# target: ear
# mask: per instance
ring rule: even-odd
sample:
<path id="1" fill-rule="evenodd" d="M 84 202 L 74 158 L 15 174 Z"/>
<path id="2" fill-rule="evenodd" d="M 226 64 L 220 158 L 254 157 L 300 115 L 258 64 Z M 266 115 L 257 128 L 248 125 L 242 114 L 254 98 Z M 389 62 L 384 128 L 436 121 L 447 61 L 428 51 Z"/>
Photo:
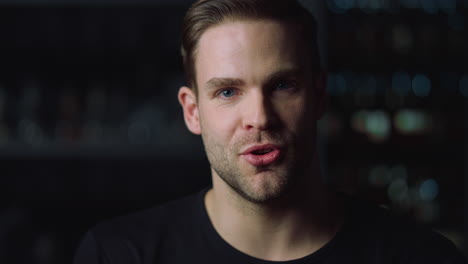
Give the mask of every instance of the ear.
<path id="1" fill-rule="evenodd" d="M 316 78 L 315 83 L 316 92 L 315 97 L 316 98 L 315 105 L 316 103 L 315 116 L 316 120 L 320 120 L 323 116 L 328 106 L 328 95 L 326 91 L 327 83 L 327 73 L 324 71 L 320 71 Z"/>
<path id="2" fill-rule="evenodd" d="M 201 134 L 200 123 L 198 108 L 195 92 L 191 88 L 183 86 L 179 90 L 178 95 L 178 99 L 183 109 L 184 118 L 187 128 L 194 134 L 199 135 Z"/>

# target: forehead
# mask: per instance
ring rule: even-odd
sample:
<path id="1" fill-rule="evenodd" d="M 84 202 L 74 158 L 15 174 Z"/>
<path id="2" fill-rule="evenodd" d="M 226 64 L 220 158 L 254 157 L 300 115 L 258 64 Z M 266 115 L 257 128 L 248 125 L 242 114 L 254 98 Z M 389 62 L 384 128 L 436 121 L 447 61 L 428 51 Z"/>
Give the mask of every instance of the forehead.
<path id="1" fill-rule="evenodd" d="M 269 74 L 289 68 L 302 68 L 306 67 L 307 58 L 306 54 L 308 54 L 306 47 L 300 36 L 298 28 L 290 24 L 267 20 L 228 21 L 229 20 L 210 28 L 200 37 L 195 64 L 197 76 L 197 84 L 201 89 L 206 81 L 213 77 L 226 78 L 240 78 L 247 81 L 260 82 L 263 77 Z"/>

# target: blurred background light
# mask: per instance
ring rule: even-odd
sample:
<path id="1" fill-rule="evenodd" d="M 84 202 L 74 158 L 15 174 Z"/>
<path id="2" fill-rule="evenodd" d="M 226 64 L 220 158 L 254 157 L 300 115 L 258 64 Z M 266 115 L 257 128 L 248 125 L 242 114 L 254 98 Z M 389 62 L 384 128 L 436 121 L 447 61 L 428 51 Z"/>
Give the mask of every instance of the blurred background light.
<path id="1" fill-rule="evenodd" d="M 431 91 L 431 83 L 430 79 L 426 76 L 422 74 L 417 74 L 413 79 L 412 84 L 412 88 L 415 95 L 419 97 L 425 97 L 429 95 Z"/>
<path id="2" fill-rule="evenodd" d="M 448 14 L 452 14 L 455 13 L 457 6 L 456 0 L 437 0 L 437 4 L 442 11 Z"/>
<path id="3" fill-rule="evenodd" d="M 368 3 L 368 8 L 376 11 L 384 9 L 389 7 L 390 1 L 391 0 L 369 0 Z"/>
<path id="4" fill-rule="evenodd" d="M 397 179 L 392 180 L 387 190 L 388 197 L 389 197 L 391 201 L 398 203 L 401 203 L 406 201 L 404 200 L 409 200 L 409 194 L 408 190 L 409 190 L 406 180 L 401 178 L 397 178 Z"/>
<path id="5" fill-rule="evenodd" d="M 357 7 L 358 7 L 362 10 L 364 10 L 368 8 L 369 4 L 369 0 L 355 0 L 357 1 L 356 5 L 357 3 Z"/>
<path id="6" fill-rule="evenodd" d="M 355 5 L 355 1 L 353 0 L 334 0 L 334 2 L 337 7 L 341 9 L 348 10 L 354 7 Z"/>
<path id="7" fill-rule="evenodd" d="M 351 125 L 355 131 L 366 134 L 368 136 L 369 140 L 375 143 L 380 143 L 384 141 L 389 137 L 391 130 L 391 123 L 389 117 L 387 113 L 383 111 L 378 110 L 376 111 L 359 111 L 354 113 L 351 118 Z"/>
<path id="8" fill-rule="evenodd" d="M 347 12 L 349 8 L 346 7 L 351 6 L 352 6 L 353 2 L 354 1 L 348 0 L 326 0 L 326 3 L 329 10 L 334 13 L 339 14 L 343 14 Z"/>
<path id="9" fill-rule="evenodd" d="M 401 71 L 399 71 L 392 74 L 392 90 L 397 94 L 402 96 L 406 96 L 411 90 L 411 78 L 409 74 L 405 72 Z"/>
<path id="10" fill-rule="evenodd" d="M 438 11 L 438 5 L 437 0 L 419 0 L 419 4 L 424 11 L 429 14 L 436 14 Z"/>
<path id="11" fill-rule="evenodd" d="M 339 73 L 334 73 L 336 74 L 330 73 L 332 74 L 328 74 L 327 87 L 327 91 L 329 95 L 334 96 L 341 96 L 345 94 L 347 90 L 347 84 L 345 79 L 343 75 Z"/>
<path id="12" fill-rule="evenodd" d="M 463 96 L 468 97 L 468 74 L 464 74 L 460 80 L 459 84 L 459 88 L 460 92 Z"/>
<path id="13" fill-rule="evenodd" d="M 390 1 L 388 0 L 357 0 L 357 6 L 363 11 L 367 13 L 373 13 L 388 9 L 390 6 Z"/>
<path id="14" fill-rule="evenodd" d="M 431 117 L 427 114 L 421 111 L 415 110 L 406 109 L 398 111 L 395 115 L 394 120 L 394 125 L 397 131 L 403 134 L 410 134 L 421 133 L 428 130 L 431 126 Z"/>
<path id="15" fill-rule="evenodd" d="M 437 183 L 434 179 L 428 179 L 421 183 L 421 184 L 419 188 L 419 193 L 420 197 L 423 201 L 430 202 L 434 200 L 437 196 L 439 191 L 439 187 Z"/>
<path id="16" fill-rule="evenodd" d="M 373 137 L 378 138 L 383 138 L 381 139 L 388 137 L 390 130 L 390 124 L 388 116 L 388 114 L 382 111 L 377 111 L 369 113 L 369 114 L 366 121 L 366 128 L 367 132 L 371 134 Z"/>
<path id="17" fill-rule="evenodd" d="M 42 129 L 37 123 L 27 119 L 24 119 L 19 122 L 18 127 L 18 133 L 19 137 L 23 144 L 24 143 L 34 145 L 40 145 L 44 143 L 45 141 L 45 135 Z"/>
<path id="18" fill-rule="evenodd" d="M 365 124 L 365 128 L 367 132 L 370 139 L 375 142 L 379 142 L 383 141 L 389 137 L 391 129 L 391 125 L 388 114 L 382 111 L 376 111 L 372 112 L 368 112 Z"/>

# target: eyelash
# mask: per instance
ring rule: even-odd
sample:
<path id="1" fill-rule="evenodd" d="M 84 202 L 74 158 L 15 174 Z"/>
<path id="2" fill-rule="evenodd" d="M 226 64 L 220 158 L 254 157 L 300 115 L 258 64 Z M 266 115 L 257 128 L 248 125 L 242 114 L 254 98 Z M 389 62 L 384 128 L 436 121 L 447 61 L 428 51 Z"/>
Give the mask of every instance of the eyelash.
<path id="1" fill-rule="evenodd" d="M 274 89 L 278 87 L 279 84 L 286 84 L 288 87 L 289 88 L 283 89 L 280 90 L 288 90 L 293 89 L 297 87 L 297 82 L 293 80 L 289 80 L 285 79 L 287 80 L 280 80 L 274 83 L 273 88 L 274 86 Z"/>
<path id="2" fill-rule="evenodd" d="M 223 94 L 222 93 L 228 90 L 233 90 L 234 93 L 238 92 L 237 91 L 237 89 L 232 87 L 225 87 L 227 88 L 223 88 L 219 90 L 215 93 L 215 97 L 219 97 Z M 232 97 L 230 97 L 221 97 L 224 99 L 228 99 Z"/>
<path id="3" fill-rule="evenodd" d="M 274 82 L 274 85 L 272 85 L 272 91 L 286 91 L 291 90 L 297 88 L 297 82 L 293 80 L 281 80 Z M 228 90 L 233 90 L 234 93 L 238 93 L 238 89 L 237 89 L 233 87 L 225 87 L 227 88 L 222 88 L 218 90 L 215 94 L 215 97 L 219 97 L 223 94 L 222 93 Z M 289 88 L 276 90 L 279 84 L 285 84 L 289 86 L 287 87 Z M 221 97 L 225 100 L 226 100 L 232 97 Z"/>

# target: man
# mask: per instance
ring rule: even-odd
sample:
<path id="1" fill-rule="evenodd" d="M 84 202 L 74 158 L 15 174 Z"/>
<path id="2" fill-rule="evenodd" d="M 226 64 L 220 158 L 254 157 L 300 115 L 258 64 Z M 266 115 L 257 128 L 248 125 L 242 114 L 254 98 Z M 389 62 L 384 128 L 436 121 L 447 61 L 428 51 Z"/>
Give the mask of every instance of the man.
<path id="1" fill-rule="evenodd" d="M 324 75 L 321 71 L 315 36 L 315 24 L 311 15 L 294 0 L 205 0 L 196 2 L 187 13 L 184 23 L 182 53 L 189 87 L 180 88 L 178 95 L 188 129 L 194 134 L 201 135 L 211 167 L 213 187 L 198 194 L 133 215 L 118 218 L 98 225 L 87 234 L 76 255 L 75 263 L 133 263 L 146 264 L 153 263 L 357 263 L 464 263 L 463 258 L 450 242 L 436 233 L 407 224 L 390 216 L 384 211 L 358 202 L 332 191 L 320 180 L 318 159 L 315 146 L 316 122 L 322 116 L 325 106 Z"/>

